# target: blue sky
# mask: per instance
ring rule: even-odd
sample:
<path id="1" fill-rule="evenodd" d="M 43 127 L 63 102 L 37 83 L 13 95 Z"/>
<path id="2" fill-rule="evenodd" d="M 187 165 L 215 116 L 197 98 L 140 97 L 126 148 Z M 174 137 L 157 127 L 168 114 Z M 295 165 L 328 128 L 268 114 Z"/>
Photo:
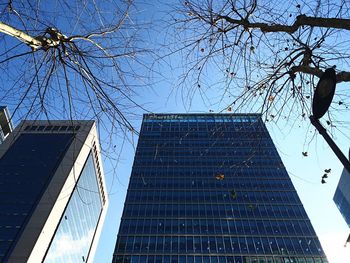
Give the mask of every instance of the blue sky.
<path id="1" fill-rule="evenodd" d="M 350 231 L 334 203 L 332 199 L 342 171 L 342 166 L 321 136 L 315 132 L 308 119 L 300 120 L 281 120 L 277 122 L 270 122 L 266 123 L 275 144 L 288 172 L 308 214 L 328 258 L 331 263 L 342 263 L 350 257 L 350 245 L 344 249 L 344 243 Z M 157 81 L 151 87 L 142 89 L 138 97 L 138 102 L 143 103 L 149 111 L 159 113 L 190 112 L 207 112 L 211 111 L 218 112 L 224 110 L 226 106 L 225 101 L 218 104 L 217 89 L 207 91 L 208 100 L 196 94 L 192 99 L 191 106 L 185 103 L 186 98 L 177 88 L 181 70 L 177 68 L 178 58 L 172 57 L 158 67 L 158 74 L 154 75 Z M 116 170 L 116 174 L 107 174 L 107 178 L 111 183 L 111 176 L 115 176 L 119 179 L 113 179 L 113 187 L 109 189 L 110 193 L 110 205 L 100 243 L 97 251 L 96 262 L 110 262 L 114 248 L 116 236 L 118 230 L 133 160 L 133 155 L 138 137 L 134 137 L 134 145 L 125 144 L 123 152 L 128 154 L 122 154 Z M 347 153 L 350 145 L 349 137 L 342 133 L 349 129 L 350 117 L 346 112 L 336 112 L 331 110 L 331 114 L 336 114 L 337 120 L 341 121 L 340 130 L 336 128 L 332 129 L 332 133 L 336 142 L 344 153 Z M 139 13 L 145 20 L 152 19 L 161 20 L 166 13 L 162 4 L 148 4 L 143 8 L 139 8 Z M 332 168 L 332 170 L 326 184 L 320 184 L 324 169 Z M 151 34 L 152 41 L 162 42 L 164 37 L 164 31 L 159 31 L 155 34 Z M 337 94 L 342 93 L 347 90 L 346 83 L 337 86 Z M 142 120 L 141 114 L 134 122 L 135 126 L 139 128 Z M 210 81 L 215 82 L 215 76 L 209 76 Z M 309 152 L 307 158 L 301 154 L 305 151 Z M 107 161 L 105 170 L 109 171 Z"/>
<path id="2" fill-rule="evenodd" d="M 285 120 L 281 118 L 278 122 L 270 122 L 266 123 L 275 144 L 308 214 L 325 251 L 330 263 L 341 263 L 350 258 L 350 246 L 344 249 L 343 245 L 350 231 L 332 200 L 342 170 L 342 166 L 321 136 L 316 133 L 307 118 L 303 120 L 290 118 Z M 209 86 L 205 94 L 195 93 L 189 97 L 187 91 L 182 92 L 179 83 L 179 76 L 183 73 L 179 65 L 186 61 L 177 56 L 166 57 L 152 64 L 154 57 L 145 54 L 141 56 L 143 61 L 153 66 L 154 72 L 150 73 L 141 68 L 138 74 L 152 77 L 151 81 L 142 87 L 137 87 L 137 95 L 133 98 L 149 111 L 158 113 L 207 112 L 211 111 L 218 112 L 225 111 L 230 101 L 220 97 L 220 85 Z M 107 215 L 97 252 L 95 262 L 111 262 L 131 170 L 137 139 L 136 135 L 128 133 L 129 140 L 123 143 L 122 136 L 112 138 L 119 155 L 118 162 L 103 153 L 104 167 L 110 201 Z M 146 47 L 158 49 L 171 35 L 173 31 L 167 31 L 164 21 L 171 10 L 171 5 L 177 0 L 171 0 L 137 4 L 137 9 L 132 9 L 129 16 L 131 23 L 134 19 L 145 23 L 145 27 L 149 27 L 148 22 L 154 22 L 157 26 L 148 31 L 144 31 L 141 35 Z M 331 130 L 336 142 L 344 153 L 348 152 L 350 141 L 347 135 L 350 125 L 350 117 L 346 111 L 342 112 L 336 111 L 331 107 L 330 113 L 335 116 L 338 121 Z M 205 72 L 207 84 L 220 82 L 216 69 L 210 68 Z M 132 121 L 137 131 L 139 129 L 144 111 L 136 108 Z M 0 88 L 0 105 L 9 105 L 10 111 L 14 110 L 14 100 L 9 101 L 7 94 L 3 94 Z M 101 141 L 105 146 L 111 139 L 106 130 L 100 129 Z M 320 184 L 324 169 L 332 168 L 332 170 L 326 184 Z M 347 83 L 337 86 L 336 94 L 348 94 Z M 22 65 L 17 64 L 17 68 L 1 68 L 2 72 L 10 72 L 15 74 Z M 13 80 L 11 76 L 1 77 L 3 88 L 11 82 L 3 82 Z M 14 119 L 15 124 L 23 115 L 22 109 Z M 53 113 L 56 118 L 60 117 L 58 109 Z M 134 81 L 139 84 L 139 81 L 129 77 L 128 81 Z M 71 32 L 75 29 L 65 28 L 67 32 Z M 308 158 L 301 154 L 308 151 Z M 73 79 L 73 84 L 80 83 Z M 8 45 L 12 40 L 7 39 Z M 105 73 L 110 75 L 109 71 Z"/>
<path id="3" fill-rule="evenodd" d="M 308 121 L 297 122 L 292 126 L 282 121 L 278 123 L 266 123 L 275 144 L 310 219 L 313 225 L 328 258 L 331 263 L 344 263 L 346 259 L 350 258 L 350 245 L 344 249 L 344 243 L 350 231 L 334 203 L 332 199 L 342 171 L 342 166 L 321 136 L 314 132 Z M 124 152 L 116 170 L 116 174 L 106 174 L 110 186 L 111 176 L 115 176 L 113 187 L 109 190 L 111 194 L 109 209 L 97 253 L 95 262 L 110 262 L 115 243 L 116 236 L 119 225 L 133 160 L 134 147 L 130 145 L 125 145 Z M 181 101 L 176 103 L 176 95 L 169 97 L 168 91 L 172 86 L 164 84 L 159 87 L 161 91 L 154 94 L 148 93 L 147 100 L 150 104 L 153 112 L 187 112 L 184 108 Z M 344 153 L 348 153 L 349 138 L 337 133 L 335 140 Z M 208 108 L 200 102 L 196 102 L 190 112 L 209 112 Z M 332 170 L 326 184 L 320 184 L 324 169 L 332 168 Z M 343 115 L 338 117 L 344 121 L 350 121 L 349 116 Z M 141 117 L 134 122 L 139 128 Z M 308 158 L 302 155 L 302 151 L 308 151 Z M 218 111 L 222 108 L 213 108 L 214 111 Z M 309 142 L 314 133 L 316 137 Z M 137 139 L 135 136 L 135 147 Z M 105 166 L 106 171 L 110 170 Z"/>

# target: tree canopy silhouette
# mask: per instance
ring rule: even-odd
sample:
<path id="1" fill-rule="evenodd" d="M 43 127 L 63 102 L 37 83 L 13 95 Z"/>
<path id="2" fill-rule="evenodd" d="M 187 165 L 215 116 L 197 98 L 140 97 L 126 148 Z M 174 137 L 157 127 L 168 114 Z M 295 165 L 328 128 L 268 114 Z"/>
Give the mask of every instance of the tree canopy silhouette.
<path id="1" fill-rule="evenodd" d="M 187 91 L 189 98 L 196 92 L 204 94 L 207 88 L 211 86 L 210 80 L 214 74 L 218 75 L 217 79 L 221 92 L 221 100 L 225 100 L 229 111 L 235 111 L 251 109 L 262 112 L 269 119 L 283 116 L 287 118 L 291 113 L 305 118 L 310 114 L 311 104 L 314 88 L 325 69 L 336 65 L 337 82 L 350 82 L 350 74 L 348 70 L 350 53 L 348 48 L 349 42 L 350 19 L 349 15 L 350 7 L 348 2 L 343 0 L 331 1 L 314 0 L 310 1 L 264 1 L 250 0 L 246 1 L 226 0 L 186 0 L 181 2 L 173 16 L 172 23 L 176 26 L 175 35 L 175 44 L 170 53 L 181 53 L 186 62 L 182 77 L 182 84 L 188 87 Z M 337 101 L 337 106 L 345 109 L 347 104 L 343 100 L 347 95 Z"/>
<path id="2" fill-rule="evenodd" d="M 77 119 L 88 118 L 108 121 L 110 133 L 112 129 L 134 130 L 129 118 L 134 115 L 135 109 L 141 107 L 134 101 L 133 97 L 145 74 L 139 72 L 147 68 L 140 57 L 146 50 L 140 47 L 138 35 L 139 26 L 136 19 L 131 19 L 133 8 L 132 1 L 74 1 L 60 0 L 50 1 L 8 0 L 0 4 L 0 81 L 1 85 L 0 102 L 11 107 L 13 115 L 19 114 L 17 118 Z"/>

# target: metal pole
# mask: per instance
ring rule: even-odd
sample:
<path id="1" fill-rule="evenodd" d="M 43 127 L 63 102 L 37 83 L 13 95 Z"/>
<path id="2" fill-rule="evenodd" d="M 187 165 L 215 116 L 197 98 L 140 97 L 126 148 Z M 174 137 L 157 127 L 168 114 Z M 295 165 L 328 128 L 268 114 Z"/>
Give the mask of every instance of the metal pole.
<path id="1" fill-rule="evenodd" d="M 310 121 L 324 138 L 335 154 L 344 166 L 346 170 L 350 173 L 350 163 L 349 161 L 341 151 L 332 139 L 328 134 L 326 130 L 321 124 L 318 119 L 315 119 L 311 114 L 310 119 Z"/>

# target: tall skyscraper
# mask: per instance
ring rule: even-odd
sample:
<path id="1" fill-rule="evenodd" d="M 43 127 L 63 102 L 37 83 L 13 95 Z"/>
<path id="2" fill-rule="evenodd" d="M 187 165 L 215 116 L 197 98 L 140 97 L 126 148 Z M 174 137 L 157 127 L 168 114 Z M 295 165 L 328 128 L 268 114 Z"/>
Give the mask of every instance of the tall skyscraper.
<path id="1" fill-rule="evenodd" d="M 333 199 L 344 219 L 349 227 L 350 227 L 350 173 L 344 168 L 342 173 L 337 187 L 334 195 Z M 349 156 L 350 158 L 350 154 L 349 152 Z"/>
<path id="2" fill-rule="evenodd" d="M 308 217 L 285 169 L 260 115 L 252 114 L 239 115 L 235 114 L 158 114 L 144 116 L 121 222 L 113 259 L 115 263 L 127 262 L 138 263 L 177 263 L 273 263 L 321 263 L 327 260 Z"/>
<path id="3" fill-rule="evenodd" d="M 98 239 L 104 219 L 107 205 L 107 198 L 99 150 L 99 146 L 95 123 L 91 121 L 23 121 L 18 126 L 6 139 L 0 147 L 0 262 L 13 262 L 17 263 L 26 262 L 92 262 Z"/>

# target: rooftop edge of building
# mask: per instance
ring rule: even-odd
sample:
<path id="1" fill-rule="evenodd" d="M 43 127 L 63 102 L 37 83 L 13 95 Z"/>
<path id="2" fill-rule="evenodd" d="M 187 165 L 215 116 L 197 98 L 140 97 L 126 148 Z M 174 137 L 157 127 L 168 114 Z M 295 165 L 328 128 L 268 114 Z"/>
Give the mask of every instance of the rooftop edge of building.
<path id="1" fill-rule="evenodd" d="M 204 116 L 235 116 L 239 117 L 250 116 L 260 117 L 263 115 L 260 113 L 147 113 L 143 114 L 144 117 L 163 116 Z"/>
<path id="2" fill-rule="evenodd" d="M 211 122 L 214 120 L 220 122 L 224 121 L 225 122 L 231 120 L 235 122 L 256 122 L 261 119 L 262 114 L 254 113 L 168 113 L 170 114 L 164 113 L 154 113 L 150 114 L 143 114 L 143 120 L 147 122 L 148 121 L 160 120 L 169 121 L 207 121 L 211 120 Z"/>

